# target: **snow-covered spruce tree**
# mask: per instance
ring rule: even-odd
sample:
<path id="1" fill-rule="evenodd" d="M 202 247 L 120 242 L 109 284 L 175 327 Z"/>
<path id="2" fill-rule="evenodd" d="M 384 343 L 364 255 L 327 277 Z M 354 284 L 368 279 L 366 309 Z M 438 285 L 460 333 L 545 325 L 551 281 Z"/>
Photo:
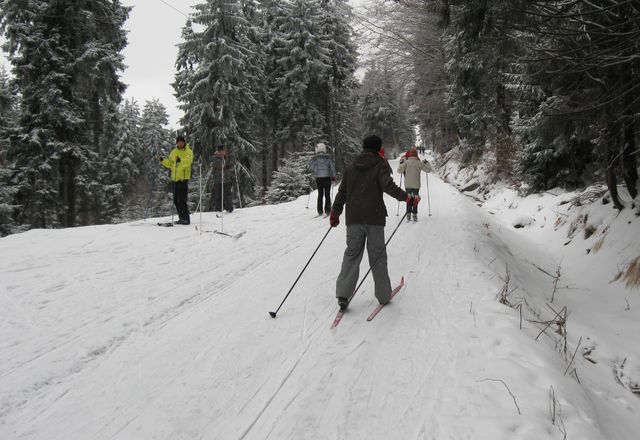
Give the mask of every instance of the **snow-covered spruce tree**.
<path id="1" fill-rule="evenodd" d="M 137 189 L 137 193 L 144 193 L 148 195 L 143 207 L 146 217 L 154 215 L 164 215 L 170 211 L 172 202 L 170 192 L 168 171 L 155 159 L 158 155 L 166 157 L 175 145 L 175 138 L 170 130 L 166 128 L 169 121 L 166 108 L 158 99 L 145 101 L 140 119 L 139 148 L 135 159 L 140 173 Z"/>
<path id="2" fill-rule="evenodd" d="M 16 207 L 13 204 L 13 199 L 18 188 L 12 184 L 11 180 L 12 172 L 7 167 L 5 160 L 5 155 L 8 145 L 8 140 L 14 120 L 14 92 L 12 89 L 9 76 L 3 64 L 0 68 L 0 237 L 15 231 L 15 225 L 12 215 Z"/>
<path id="3" fill-rule="evenodd" d="M 516 40 L 508 37 L 495 24 L 505 20 L 516 20 L 519 15 L 517 2 L 502 0 L 450 0 L 443 10 L 447 26 L 445 32 L 445 52 L 447 59 L 446 69 L 450 80 L 448 94 L 448 104 L 459 131 L 466 160 L 477 158 L 483 154 L 487 142 L 494 147 L 498 163 L 509 164 L 510 156 L 511 137 L 510 120 L 512 109 L 512 98 L 504 84 L 503 73 L 507 70 L 517 48 Z"/>
<path id="4" fill-rule="evenodd" d="M 529 20 L 518 25 L 519 35 L 526 37 L 527 59 L 519 73 L 518 98 L 523 102 L 535 90 L 537 107 L 521 115 L 521 124 L 527 128 L 527 144 L 521 155 L 520 166 L 523 177 L 534 189 L 545 189 L 551 184 L 573 187 L 588 184 L 594 178 L 590 171 L 594 167 L 599 170 L 598 179 L 606 181 L 615 207 L 621 209 L 625 207 L 617 195 L 617 175 L 621 174 L 632 198 L 638 195 L 637 144 L 637 130 L 640 95 L 637 89 L 640 69 L 636 54 L 640 31 L 628 18 L 638 16 L 638 5 L 634 2 L 620 2 L 613 4 L 596 2 L 577 2 L 564 5 L 553 3 L 541 5 L 536 2 L 524 4 Z M 551 143 L 549 139 L 549 127 L 554 127 L 556 135 Z"/>
<path id="5" fill-rule="evenodd" d="M 0 160 L 0 237 L 19 231 L 20 229 L 13 219 L 13 212 L 17 207 L 13 204 L 13 200 L 18 188 L 12 185 L 11 184 L 11 179 L 12 171 L 4 166 Z"/>
<path id="6" fill-rule="evenodd" d="M 393 148 L 406 149 L 413 146 L 415 136 L 409 122 L 408 110 L 404 104 L 403 96 L 404 90 L 398 85 L 393 84 L 390 72 L 386 69 L 379 69 L 375 65 L 365 73 L 359 95 L 359 107 L 363 125 L 361 134 L 376 133 L 383 139 L 383 147 L 388 150 Z"/>
<path id="7" fill-rule="evenodd" d="M 119 120 L 117 128 L 115 145 L 113 150 L 112 171 L 115 181 L 123 186 L 123 190 L 125 194 L 130 193 L 137 181 L 141 173 L 141 167 L 145 170 L 149 169 L 149 165 L 143 162 L 151 162 L 151 158 L 145 155 L 146 152 L 142 151 L 141 145 L 140 126 L 140 110 L 137 102 L 133 99 L 124 102 L 120 109 Z"/>
<path id="8" fill-rule="evenodd" d="M 245 173 L 251 174 L 249 159 L 256 152 L 256 113 L 258 109 L 255 88 L 259 83 L 259 54 L 250 36 L 254 32 L 244 13 L 251 15 L 249 2 L 230 2 L 223 0 L 209 0 L 196 6 L 190 22 L 185 26 L 176 64 L 177 69 L 175 87 L 177 97 L 185 114 L 181 122 L 192 139 L 193 145 L 201 152 L 204 163 L 209 163 L 217 145 L 224 144 L 230 149 Z M 191 22 L 203 30 L 192 29 Z"/>
<path id="9" fill-rule="evenodd" d="M 7 158 L 16 175 L 14 179 L 19 186 L 16 202 L 19 206 L 18 222 L 36 227 L 73 226 L 79 220 L 83 223 L 100 221 L 104 205 L 101 199 L 102 183 L 98 181 L 99 170 L 103 163 L 100 158 L 104 122 L 120 100 L 125 87 L 117 74 L 124 69 L 122 52 L 127 40 L 123 26 L 130 9 L 121 5 L 120 0 L 4 0 L 0 5 L 0 28 L 7 40 L 5 44 L 21 96 L 18 125 L 7 151 Z"/>
<path id="10" fill-rule="evenodd" d="M 4 65 L 0 65 L 0 159 L 3 152 L 6 151 L 8 143 L 9 129 L 15 124 L 16 114 L 17 92 L 11 81 L 8 71 Z"/>
<path id="11" fill-rule="evenodd" d="M 354 76 L 357 62 L 357 51 L 354 39 L 354 31 L 351 25 L 352 11 L 346 0 L 320 0 L 320 26 L 322 34 L 327 43 L 330 68 L 325 109 L 327 136 L 330 146 L 334 148 L 337 170 L 342 170 L 358 150 L 359 141 L 353 118 L 355 103 L 353 91 L 357 88 L 357 82 Z"/>
<path id="12" fill-rule="evenodd" d="M 266 195 L 267 202 L 273 204 L 291 201 L 302 195 L 308 194 L 313 189 L 311 185 L 313 178 L 308 165 L 312 154 L 309 152 L 294 152 L 287 156 L 278 170 L 274 172 L 272 181 Z"/>
<path id="13" fill-rule="evenodd" d="M 331 70 L 329 46 L 321 27 L 321 12 L 317 1 L 294 0 L 283 5 L 282 16 L 276 18 L 274 27 L 275 31 L 271 48 L 275 70 L 271 71 L 272 96 L 275 101 L 273 105 L 278 108 L 278 119 L 275 131 L 276 140 L 279 144 L 279 156 L 284 157 L 287 152 L 300 150 L 302 146 L 322 141 L 327 142 L 327 122 L 325 116 L 325 108 L 327 103 Z"/>
<path id="14" fill-rule="evenodd" d="M 263 73 L 263 85 L 259 89 L 258 94 L 261 110 L 260 132 L 262 140 L 262 147 L 260 153 L 261 168 L 260 175 L 262 190 L 262 197 L 264 197 L 270 183 L 273 171 L 278 170 L 280 159 L 280 141 L 277 136 L 279 124 L 282 118 L 280 113 L 281 109 L 280 95 L 277 88 L 278 73 L 280 69 L 277 63 L 278 56 L 276 51 L 279 47 L 277 36 L 279 26 L 285 15 L 284 0 L 258 0 L 260 15 L 259 42 L 260 51 L 262 55 L 261 62 Z"/>
<path id="15" fill-rule="evenodd" d="M 108 209 L 115 218 L 133 219 L 141 217 L 139 207 L 141 203 L 148 203 L 149 195 L 148 182 L 141 176 L 142 172 L 141 167 L 147 170 L 151 164 L 144 164 L 143 160 L 150 162 L 149 158 L 143 158 L 144 154 L 141 150 L 140 133 L 140 110 L 137 102 L 132 99 L 126 101 L 120 106 L 114 140 L 108 154 L 110 158 L 105 167 L 109 172 L 111 185 L 106 197 Z"/>

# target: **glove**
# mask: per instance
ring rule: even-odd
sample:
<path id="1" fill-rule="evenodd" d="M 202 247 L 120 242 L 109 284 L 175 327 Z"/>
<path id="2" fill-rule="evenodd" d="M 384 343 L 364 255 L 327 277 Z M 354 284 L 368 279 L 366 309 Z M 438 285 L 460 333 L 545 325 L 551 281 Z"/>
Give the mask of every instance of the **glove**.
<path id="1" fill-rule="evenodd" d="M 163 161 L 163 157 L 161 156 L 157 156 L 157 158 L 161 163 Z"/>
<path id="2" fill-rule="evenodd" d="M 410 205 L 410 206 L 417 207 L 421 199 L 419 195 L 407 195 L 406 202 L 406 203 Z"/>
<path id="3" fill-rule="evenodd" d="M 339 224 L 339 215 L 337 214 L 332 210 L 330 212 L 330 226 L 333 227 L 337 227 Z"/>
<path id="4" fill-rule="evenodd" d="M 181 161 L 180 157 L 176 157 L 175 161 L 177 162 L 175 163 L 180 163 Z"/>

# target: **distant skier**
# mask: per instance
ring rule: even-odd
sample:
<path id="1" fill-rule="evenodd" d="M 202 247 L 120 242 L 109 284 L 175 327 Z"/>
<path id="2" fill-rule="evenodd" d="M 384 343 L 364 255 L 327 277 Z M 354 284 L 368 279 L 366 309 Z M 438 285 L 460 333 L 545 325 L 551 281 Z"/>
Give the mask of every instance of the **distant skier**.
<path id="1" fill-rule="evenodd" d="M 190 225 L 190 215 L 187 202 L 188 192 L 188 183 L 191 176 L 191 167 L 193 159 L 193 153 L 190 147 L 186 142 L 185 137 L 179 136 L 176 139 L 176 147 L 172 150 L 167 158 L 157 157 L 163 166 L 171 170 L 170 178 L 172 182 L 173 198 L 173 202 L 180 219 L 175 224 Z"/>
<path id="2" fill-rule="evenodd" d="M 331 208 L 331 197 L 330 195 L 332 182 L 336 181 L 336 169 L 333 161 L 326 151 L 326 146 L 322 143 L 318 143 L 315 149 L 315 154 L 310 161 L 309 166 L 315 176 L 318 191 L 317 208 L 318 215 L 323 215 L 323 196 L 324 198 L 324 214 L 329 215 Z"/>
<path id="3" fill-rule="evenodd" d="M 421 173 L 423 170 L 426 174 L 432 170 L 427 160 L 421 161 L 418 157 L 417 151 L 415 148 L 408 151 L 400 161 L 397 171 L 405 176 L 405 189 L 407 193 L 418 196 L 421 185 Z M 417 205 L 413 205 L 407 202 L 407 221 L 411 220 L 413 215 L 413 220 L 417 222 Z"/>
<path id="4" fill-rule="evenodd" d="M 212 166 L 212 174 L 214 185 L 214 198 L 215 202 L 214 211 L 221 212 L 223 208 L 230 213 L 234 210 L 232 195 L 231 191 L 232 187 L 232 180 L 233 160 L 226 146 L 220 145 L 214 155 Z"/>
<path id="5" fill-rule="evenodd" d="M 336 196 L 330 215 L 330 224 L 333 228 L 339 225 L 339 218 L 346 203 L 347 248 L 344 253 L 341 270 L 336 283 L 336 295 L 341 311 L 347 308 L 348 300 L 355 288 L 359 275 L 359 268 L 366 244 L 369 262 L 375 283 L 375 296 L 382 305 L 389 302 L 392 289 L 387 269 L 387 258 L 384 231 L 387 213 L 383 198 L 383 191 L 399 200 L 417 205 L 420 200 L 419 196 L 411 196 L 395 184 L 388 171 L 388 164 L 378 153 L 383 142 L 377 135 L 370 135 L 363 140 L 363 151 L 346 170 Z"/>

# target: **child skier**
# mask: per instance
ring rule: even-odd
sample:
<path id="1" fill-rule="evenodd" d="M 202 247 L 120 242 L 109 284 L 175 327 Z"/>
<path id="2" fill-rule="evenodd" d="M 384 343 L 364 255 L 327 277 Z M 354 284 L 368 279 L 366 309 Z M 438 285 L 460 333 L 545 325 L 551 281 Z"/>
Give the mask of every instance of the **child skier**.
<path id="1" fill-rule="evenodd" d="M 323 195 L 324 197 L 324 214 L 329 215 L 331 207 L 331 198 L 330 194 L 332 182 L 336 180 L 336 170 L 332 159 L 326 152 L 326 146 L 322 143 L 318 143 L 315 149 L 315 156 L 310 160 L 309 167 L 313 171 L 316 181 L 318 191 L 317 208 L 318 215 L 323 215 Z"/>
<path id="2" fill-rule="evenodd" d="M 421 173 L 423 170 L 426 174 L 432 170 L 426 159 L 422 162 L 418 157 L 417 151 L 415 148 L 408 151 L 400 162 L 398 169 L 398 173 L 404 173 L 405 179 L 405 189 L 408 194 L 417 195 L 419 194 L 421 183 Z M 413 205 L 407 202 L 407 221 L 411 220 L 413 215 L 413 220 L 417 222 L 417 205 Z"/>

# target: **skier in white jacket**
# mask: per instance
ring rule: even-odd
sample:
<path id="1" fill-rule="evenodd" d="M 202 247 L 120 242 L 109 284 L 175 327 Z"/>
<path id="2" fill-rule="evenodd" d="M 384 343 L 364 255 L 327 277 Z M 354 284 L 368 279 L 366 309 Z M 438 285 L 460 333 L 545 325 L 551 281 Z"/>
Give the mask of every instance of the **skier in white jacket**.
<path id="1" fill-rule="evenodd" d="M 404 174 L 405 185 L 405 189 L 408 194 L 415 195 L 419 194 L 421 183 L 421 173 L 423 170 L 426 174 L 431 171 L 431 167 L 425 158 L 425 160 L 421 161 L 418 156 L 416 148 L 410 150 L 402 157 L 397 171 Z M 417 222 L 417 205 L 413 205 L 407 202 L 407 221 L 413 220 Z"/>

